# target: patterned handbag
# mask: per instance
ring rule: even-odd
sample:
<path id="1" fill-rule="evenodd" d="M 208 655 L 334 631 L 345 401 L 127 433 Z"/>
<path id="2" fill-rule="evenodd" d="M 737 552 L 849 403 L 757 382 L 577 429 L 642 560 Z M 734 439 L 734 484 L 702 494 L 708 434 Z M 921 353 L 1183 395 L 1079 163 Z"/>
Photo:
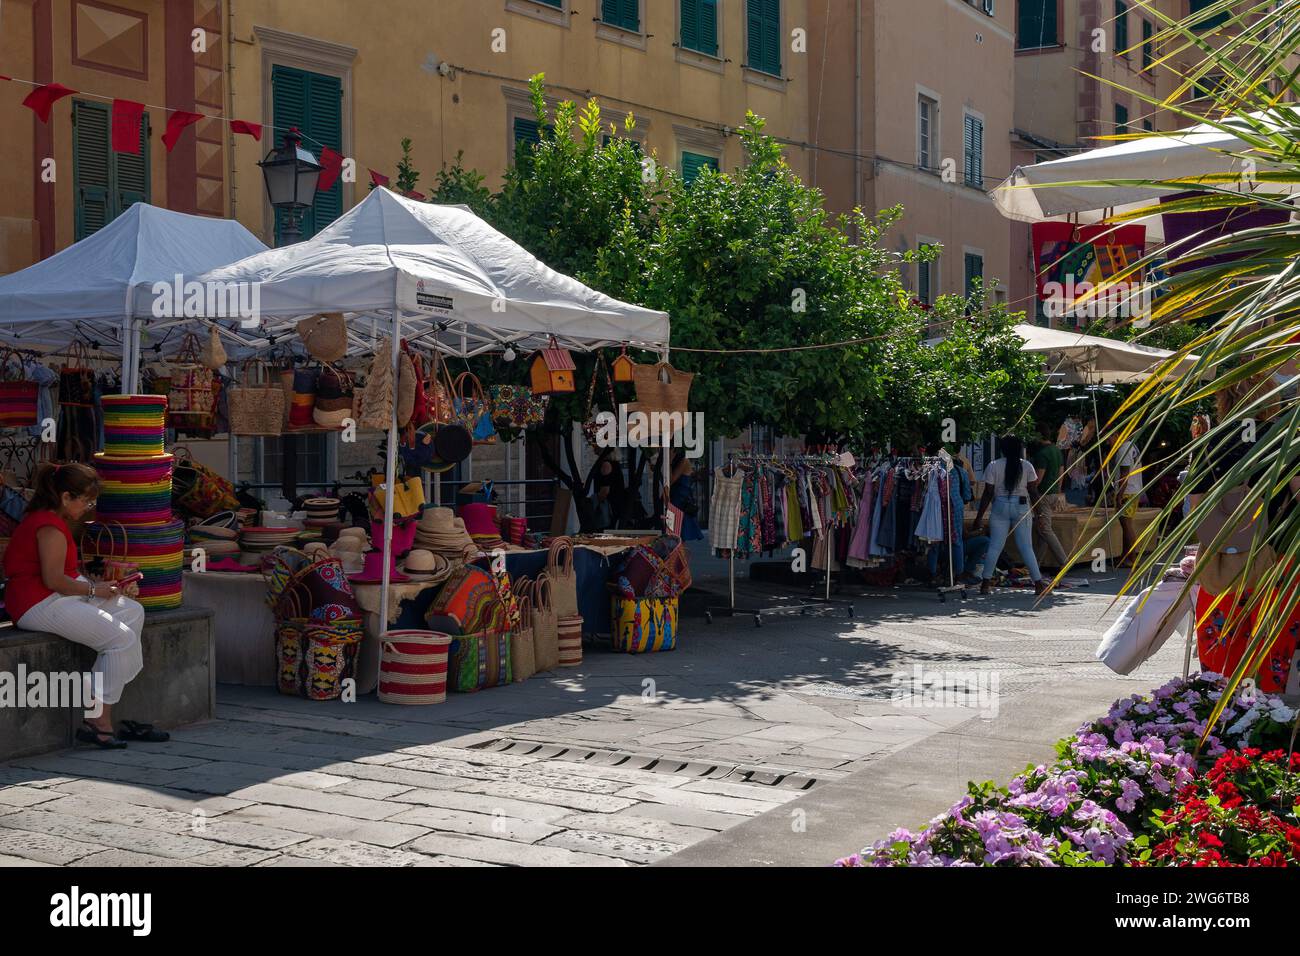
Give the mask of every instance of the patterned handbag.
<path id="1" fill-rule="evenodd" d="M 544 421 L 549 401 L 549 395 L 536 396 L 528 386 L 506 385 L 493 385 L 490 390 L 491 396 L 492 418 L 497 425 L 510 428 L 526 428 L 540 424 Z"/>
<path id="2" fill-rule="evenodd" d="M 511 660 L 511 634 L 504 630 L 491 630 L 458 635 L 453 643 L 448 673 L 448 682 L 453 692 L 469 693 L 487 688 L 505 685 L 512 682 Z"/>
<path id="3" fill-rule="evenodd" d="M 129 536 L 126 529 L 120 522 L 110 521 L 101 521 L 98 526 L 94 542 L 94 553 L 102 559 L 101 575 L 104 581 L 121 581 L 140 571 L 139 565 L 129 559 Z M 117 541 L 119 531 L 122 540 L 121 551 L 119 556 Z M 106 550 L 103 540 L 106 531 L 108 536 L 108 546 Z"/>
<path id="4" fill-rule="evenodd" d="M 616 596 L 612 600 L 613 643 L 614 650 L 629 653 L 646 653 L 672 650 L 675 646 L 678 627 L 678 602 L 676 598 L 640 598 L 629 600 Z"/>
<path id="5" fill-rule="evenodd" d="M 302 612 L 294 596 L 290 594 L 283 607 L 283 615 L 277 615 L 274 634 L 277 686 L 281 693 L 294 696 L 304 696 L 303 680 L 304 644 L 305 631 L 310 622 Z"/>
<path id="6" fill-rule="evenodd" d="M 16 428 L 36 425 L 38 413 L 38 386 L 36 382 L 27 380 L 21 356 L 12 350 L 0 351 L 0 428 Z"/>
<path id="7" fill-rule="evenodd" d="M 177 445 L 173 450 L 176 460 L 173 476 L 173 501 L 177 509 L 195 517 L 206 518 L 223 511 L 238 509 L 240 505 L 233 486 L 228 480 L 207 466 L 195 461 L 189 448 Z"/>
<path id="8" fill-rule="evenodd" d="M 216 400 L 214 389 L 215 374 L 213 370 L 200 362 L 201 344 L 194 333 L 186 333 L 179 352 L 171 365 L 172 371 L 170 390 L 168 394 L 168 422 L 171 427 L 186 431 L 211 427 Z"/>
<path id="9" fill-rule="evenodd" d="M 328 623 L 309 620 L 303 631 L 303 695 L 312 700 L 330 700 L 342 697 L 344 681 L 354 676 L 356 659 L 363 634 L 362 620 L 338 620 Z"/>
<path id="10" fill-rule="evenodd" d="M 476 445 L 497 444 L 498 438 L 492 418 L 492 410 L 478 378 L 470 372 L 465 372 L 457 376 L 452 385 L 452 400 L 457 421 L 464 425 L 470 432 Z"/>
<path id="11" fill-rule="evenodd" d="M 430 606 L 426 617 L 430 630 L 456 634 L 504 630 L 505 609 L 492 574 L 475 565 L 466 564 L 453 571 Z"/>
<path id="12" fill-rule="evenodd" d="M 595 400 L 595 395 L 598 381 L 603 373 L 610 410 L 617 413 L 618 407 L 610 374 L 602 353 L 598 353 L 593 369 L 588 391 L 585 420 L 581 427 L 589 445 L 597 447 L 596 439 L 601 427 L 596 418 L 598 411 Z"/>

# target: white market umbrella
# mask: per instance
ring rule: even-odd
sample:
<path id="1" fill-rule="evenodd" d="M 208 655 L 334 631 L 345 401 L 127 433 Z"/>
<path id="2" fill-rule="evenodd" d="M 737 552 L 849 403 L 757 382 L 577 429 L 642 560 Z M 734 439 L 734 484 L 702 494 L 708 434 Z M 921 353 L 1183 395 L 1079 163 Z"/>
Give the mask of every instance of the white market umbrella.
<path id="1" fill-rule="evenodd" d="M 1048 368 L 1063 375 L 1062 384 L 1092 385 L 1139 383 L 1155 374 L 1157 367 L 1173 356 L 1173 352 L 1131 342 L 1026 324 L 1017 324 L 1013 330 L 1025 341 L 1022 350 L 1044 355 Z M 1192 373 L 1198 360 L 1197 356 L 1191 355 L 1181 360 L 1172 375 L 1180 376 Z"/>
<path id="2" fill-rule="evenodd" d="M 1207 123 L 1164 135 L 1147 136 L 1033 165 L 1019 167 L 989 194 L 1004 217 L 1017 221 L 1036 222 L 1068 219 L 1086 224 L 1096 222 L 1107 216 L 1148 206 L 1164 196 L 1187 191 L 1181 187 L 1165 188 L 1130 184 L 1131 180 L 1194 180 L 1216 174 L 1242 174 L 1247 168 L 1238 154 L 1249 153 L 1252 147 L 1236 135 Z M 1159 215 L 1138 220 L 1147 227 L 1148 241 L 1163 242 L 1163 224 Z M 1265 193 L 1284 196 L 1293 190 L 1285 183 L 1254 184 Z M 1239 126 L 1245 134 L 1254 129 L 1244 120 L 1228 120 L 1224 124 Z M 1300 127 L 1300 117 L 1293 108 L 1291 127 Z M 1110 185 L 1059 185 L 1080 182 L 1106 183 Z M 1240 192 L 1251 188 L 1244 179 L 1237 187 Z M 1261 161 L 1258 171 L 1276 168 Z M 1265 120 L 1274 129 L 1280 128 L 1274 120 Z"/>
<path id="3" fill-rule="evenodd" d="M 64 343 L 69 337 L 68 323 L 112 324 L 113 334 L 123 334 L 123 388 L 128 391 L 135 362 L 131 321 L 152 315 L 152 290 L 156 282 L 172 283 L 177 274 L 202 272 L 266 250 L 266 246 L 238 222 L 179 213 L 138 202 L 95 233 L 31 267 L 0 277 L 0 330 L 17 340 L 45 344 Z"/>

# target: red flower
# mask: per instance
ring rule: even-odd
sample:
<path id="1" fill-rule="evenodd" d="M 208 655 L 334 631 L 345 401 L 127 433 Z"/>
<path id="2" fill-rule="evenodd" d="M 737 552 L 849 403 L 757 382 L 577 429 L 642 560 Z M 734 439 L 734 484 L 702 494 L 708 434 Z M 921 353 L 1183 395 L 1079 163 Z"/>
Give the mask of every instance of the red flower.
<path id="1" fill-rule="evenodd" d="M 1199 835 L 1198 840 L 1200 846 L 1210 848 L 1219 848 L 1223 847 L 1223 843 L 1218 837 L 1211 833 L 1202 831 Z"/>
<path id="2" fill-rule="evenodd" d="M 1276 749 L 1263 754 L 1261 758 L 1262 761 L 1273 763 L 1280 763 L 1284 761 L 1286 756 L 1285 752 L 1280 749 Z"/>

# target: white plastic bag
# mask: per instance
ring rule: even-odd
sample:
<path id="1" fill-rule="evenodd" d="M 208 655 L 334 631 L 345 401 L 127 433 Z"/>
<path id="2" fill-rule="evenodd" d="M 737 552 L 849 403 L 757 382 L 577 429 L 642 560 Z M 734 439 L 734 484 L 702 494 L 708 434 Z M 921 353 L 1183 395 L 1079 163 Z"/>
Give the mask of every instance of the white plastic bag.
<path id="1" fill-rule="evenodd" d="M 1133 597 L 1103 636 L 1094 655 L 1110 669 L 1118 674 L 1127 675 L 1156 653 L 1173 633 L 1178 630 L 1185 617 L 1193 612 L 1198 586 L 1186 590 L 1186 580 L 1164 580 Z"/>

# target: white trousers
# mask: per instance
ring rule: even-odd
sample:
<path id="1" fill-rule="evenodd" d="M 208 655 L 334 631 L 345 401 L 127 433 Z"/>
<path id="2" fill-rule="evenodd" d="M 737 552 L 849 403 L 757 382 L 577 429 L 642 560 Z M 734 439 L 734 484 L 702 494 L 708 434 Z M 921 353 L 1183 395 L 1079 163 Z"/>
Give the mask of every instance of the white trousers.
<path id="1" fill-rule="evenodd" d="M 145 613 L 141 603 L 126 597 L 90 601 L 83 597 L 51 594 L 26 612 L 16 624 L 24 630 L 52 633 L 95 650 L 99 653 L 92 671 L 102 675 L 102 703 L 111 706 L 120 700 L 124 688 L 143 668 L 141 636 Z"/>

